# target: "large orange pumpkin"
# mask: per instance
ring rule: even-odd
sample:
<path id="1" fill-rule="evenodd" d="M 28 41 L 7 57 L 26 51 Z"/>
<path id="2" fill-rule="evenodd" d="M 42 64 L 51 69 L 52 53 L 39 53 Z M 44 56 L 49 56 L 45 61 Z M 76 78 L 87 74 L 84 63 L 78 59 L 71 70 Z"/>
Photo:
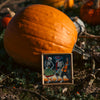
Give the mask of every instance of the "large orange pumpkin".
<path id="1" fill-rule="evenodd" d="M 64 4 L 65 0 L 36 0 L 36 3 L 49 5 L 50 6 L 55 7 L 59 7 L 64 6 Z"/>
<path id="2" fill-rule="evenodd" d="M 82 6 L 80 10 L 80 15 L 81 19 L 89 24 L 93 25 L 97 25 L 100 24 L 100 0 L 90 0 L 83 5 Z M 97 4 L 98 4 L 98 5 L 97 6 Z M 96 6 L 98 7 L 95 7 Z"/>
<path id="3" fill-rule="evenodd" d="M 41 70 L 41 54 L 44 53 L 71 53 L 74 45 L 76 43 L 77 39 L 77 31 L 74 24 L 73 23 L 69 17 L 62 12 L 58 10 L 55 8 L 45 5 L 41 5 L 35 4 L 37 5 L 32 5 L 27 7 L 16 14 L 10 22 L 5 32 L 4 39 L 4 46 L 8 54 L 14 58 L 14 60 L 20 63 L 30 66 L 32 66 L 32 68 L 38 71 Z"/>

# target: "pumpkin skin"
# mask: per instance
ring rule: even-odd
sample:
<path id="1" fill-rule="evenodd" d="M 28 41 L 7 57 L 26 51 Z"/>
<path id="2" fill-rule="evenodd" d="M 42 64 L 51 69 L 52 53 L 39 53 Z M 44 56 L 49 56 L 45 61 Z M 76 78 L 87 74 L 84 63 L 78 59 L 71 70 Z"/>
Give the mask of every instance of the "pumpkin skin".
<path id="1" fill-rule="evenodd" d="M 13 17 L 6 16 L 4 17 L 3 17 L 1 21 L 3 28 L 6 28 L 8 24 L 12 18 Z"/>
<path id="2" fill-rule="evenodd" d="M 15 61 L 19 63 L 24 64 L 35 70 L 33 71 L 40 71 L 41 69 L 41 54 L 44 53 L 71 53 L 74 45 L 76 43 L 77 39 L 77 31 L 74 24 L 73 23 L 69 17 L 62 12 L 57 9 L 46 5 L 42 5 L 36 4 L 37 5 L 33 5 L 29 6 L 22 10 L 13 17 L 8 26 L 5 32 L 4 39 L 4 45 L 5 49 L 10 56 L 14 58 Z"/>
<path id="3" fill-rule="evenodd" d="M 89 24 L 93 25 L 97 25 L 100 24 L 100 8 L 95 9 L 92 7 L 94 3 L 94 0 L 90 0 L 83 5 L 82 6 L 80 10 L 80 17 L 81 19 Z"/>
<path id="4" fill-rule="evenodd" d="M 62 6 L 64 6 L 64 4 L 65 0 L 36 0 L 36 3 L 41 4 L 43 4 L 48 5 L 53 7 L 58 8 Z"/>
<path id="5" fill-rule="evenodd" d="M 65 9 L 70 8 L 72 8 L 74 5 L 74 0 L 65 0 L 64 7 Z"/>

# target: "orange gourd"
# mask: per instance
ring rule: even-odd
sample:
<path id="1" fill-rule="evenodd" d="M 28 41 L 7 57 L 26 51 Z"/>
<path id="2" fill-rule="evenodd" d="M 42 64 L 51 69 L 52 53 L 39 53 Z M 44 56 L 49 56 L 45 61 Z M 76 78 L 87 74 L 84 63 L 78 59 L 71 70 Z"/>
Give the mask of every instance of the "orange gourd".
<path id="1" fill-rule="evenodd" d="M 97 25 L 100 24 L 100 0 L 90 0 L 83 5 L 82 6 L 80 10 L 80 17 L 81 19 L 89 24 L 93 25 Z"/>
<path id="2" fill-rule="evenodd" d="M 9 55 L 13 57 L 16 62 L 30 66 L 36 71 L 42 70 L 41 69 L 41 54 L 44 53 L 71 53 L 74 45 L 76 43 L 77 39 L 77 31 L 74 24 L 73 23 L 69 17 L 59 10 L 55 8 L 46 5 L 42 5 L 36 4 L 37 5 L 32 5 L 27 7 L 16 14 L 10 22 L 5 32 L 4 39 L 4 45 L 5 49 Z"/>
<path id="3" fill-rule="evenodd" d="M 65 0 L 64 7 L 65 9 L 70 8 L 72 8 L 74 5 L 74 0 Z"/>
<path id="4" fill-rule="evenodd" d="M 6 16 L 4 17 L 3 17 L 1 21 L 3 28 L 6 28 L 8 24 L 12 18 L 13 17 Z"/>
<path id="5" fill-rule="evenodd" d="M 55 8 L 59 7 L 58 8 L 62 6 L 64 6 L 64 4 L 65 0 L 36 0 L 36 3 L 41 4 L 50 5 L 48 6 L 57 7 Z"/>
<path id="6" fill-rule="evenodd" d="M 7 9 L 9 13 L 10 14 L 8 14 L 4 17 L 3 17 L 1 21 L 3 28 L 5 28 L 9 25 L 8 24 L 15 14 L 14 12 L 9 9 L 11 8 L 7 8 Z"/>

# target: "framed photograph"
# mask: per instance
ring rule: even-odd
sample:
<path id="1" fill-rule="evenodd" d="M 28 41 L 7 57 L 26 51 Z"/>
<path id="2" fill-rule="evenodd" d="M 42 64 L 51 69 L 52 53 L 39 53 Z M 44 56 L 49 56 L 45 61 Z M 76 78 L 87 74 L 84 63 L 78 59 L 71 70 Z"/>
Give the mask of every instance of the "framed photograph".
<path id="1" fill-rule="evenodd" d="M 42 84 L 45 85 L 55 85 L 68 84 L 72 84 L 74 83 L 73 78 L 73 57 L 72 53 L 56 53 L 58 54 L 52 53 L 52 54 L 50 53 L 46 54 L 48 53 L 44 53 L 43 55 L 42 53 Z"/>

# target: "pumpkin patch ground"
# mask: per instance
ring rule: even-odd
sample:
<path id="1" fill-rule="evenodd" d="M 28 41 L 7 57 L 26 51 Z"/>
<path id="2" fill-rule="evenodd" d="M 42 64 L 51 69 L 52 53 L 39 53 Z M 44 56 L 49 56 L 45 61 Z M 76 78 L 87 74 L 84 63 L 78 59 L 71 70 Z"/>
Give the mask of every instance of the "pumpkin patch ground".
<path id="1" fill-rule="evenodd" d="M 4 0 L 1 0 L 0 3 L 0 100 L 56 100 L 80 100 L 78 99 L 87 100 L 99 100 L 100 96 L 100 24 L 94 24 L 92 25 L 83 20 L 82 15 L 80 17 L 80 12 L 83 6 L 86 2 L 86 0 L 74 0 L 74 4 L 69 8 L 64 9 L 64 5 L 56 6 L 61 3 L 56 3 L 53 6 L 53 0 L 49 1 L 51 5 L 48 6 L 48 0 L 43 0 L 45 1 L 41 3 L 46 5 L 40 5 L 40 0 L 36 0 L 39 2 L 28 0 L 13 0 L 12 2 L 6 1 L 7 3 L 4 2 Z M 73 54 L 74 84 L 69 86 L 68 85 L 46 86 L 42 85 L 41 65 L 41 61 L 40 57 L 42 53 L 70 53 L 72 52 Z M 76 16 L 84 22 L 85 28 L 85 33 L 78 34 L 77 30 L 73 22 L 70 18 Z M 12 18 L 7 27 L 3 27 L 2 20 L 8 13 L 6 9 L 8 7 L 17 14 Z M 73 49 L 75 44 L 82 50 L 84 55 L 79 51 L 75 52 Z M 61 4 L 64 1 L 62 0 Z"/>

